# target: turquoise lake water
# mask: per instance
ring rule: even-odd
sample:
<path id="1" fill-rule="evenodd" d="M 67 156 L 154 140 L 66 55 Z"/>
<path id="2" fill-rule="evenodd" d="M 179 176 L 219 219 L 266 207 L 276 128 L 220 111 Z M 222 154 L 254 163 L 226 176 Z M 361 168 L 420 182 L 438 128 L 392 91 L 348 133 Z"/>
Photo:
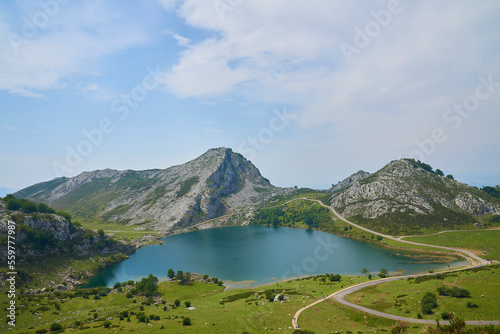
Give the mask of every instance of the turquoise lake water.
<path id="1" fill-rule="evenodd" d="M 186 272 L 205 274 L 218 278 L 234 287 L 256 286 L 297 277 L 329 273 L 345 275 L 359 275 L 362 269 L 366 268 L 374 274 L 378 273 L 381 268 L 386 268 L 391 272 L 410 274 L 448 268 L 448 264 L 442 263 L 425 263 L 422 259 L 410 256 L 415 253 L 393 250 L 369 243 L 340 237 L 323 232 L 279 227 L 247 226 L 239 226 L 196 231 L 167 237 L 161 240 L 164 244 L 147 246 L 139 249 L 131 255 L 129 259 L 106 268 L 89 280 L 87 287 L 104 286 L 112 287 L 116 282 L 141 279 L 151 273 L 161 279 L 166 277 L 169 268 Z M 464 259 L 448 263 L 452 267 L 462 266 L 468 264 Z"/>

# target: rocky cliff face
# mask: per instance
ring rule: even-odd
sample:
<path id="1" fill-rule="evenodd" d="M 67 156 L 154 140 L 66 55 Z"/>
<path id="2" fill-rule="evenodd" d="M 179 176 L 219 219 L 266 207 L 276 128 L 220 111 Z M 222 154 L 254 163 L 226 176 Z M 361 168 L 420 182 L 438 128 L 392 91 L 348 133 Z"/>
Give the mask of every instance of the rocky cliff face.
<path id="1" fill-rule="evenodd" d="M 0 230 L 2 238 L 6 240 L 9 222 L 15 225 L 15 238 L 16 260 L 18 263 L 29 258 L 34 257 L 38 258 L 56 254 L 68 256 L 115 253 L 117 252 L 126 253 L 133 251 L 135 247 L 123 245 L 108 238 L 97 234 L 81 227 L 76 226 L 61 216 L 54 214 L 25 214 L 6 210 L 4 202 L 0 201 Z M 3 247 L 0 251 L 0 262 L 6 261 L 7 256 L 7 247 Z"/>
<path id="2" fill-rule="evenodd" d="M 185 164 L 161 170 L 131 171 L 118 171 L 109 169 L 83 173 L 73 178 L 63 178 L 35 185 L 17 192 L 15 196 L 32 200 L 47 202 L 57 209 L 68 211 L 77 219 L 84 221 L 107 221 L 125 224 L 136 225 L 140 228 L 147 227 L 162 231 L 166 231 L 188 226 L 221 216 L 237 208 L 249 208 L 279 193 L 285 193 L 289 191 L 272 186 L 268 180 L 262 177 L 258 169 L 241 155 L 226 148 L 210 149 L 201 156 Z"/>
<path id="3" fill-rule="evenodd" d="M 389 224 L 404 219 L 411 221 L 418 226 L 419 218 L 428 219 L 423 216 L 438 215 L 441 221 L 451 218 L 465 222 L 465 217 L 481 216 L 488 213 L 493 214 L 500 214 L 500 202 L 494 198 L 475 188 L 424 169 L 410 160 L 403 159 L 390 163 L 377 172 L 364 178 L 352 181 L 349 186 L 334 193 L 331 198 L 332 205 L 345 216 L 363 221 L 382 218 L 385 223 Z"/>

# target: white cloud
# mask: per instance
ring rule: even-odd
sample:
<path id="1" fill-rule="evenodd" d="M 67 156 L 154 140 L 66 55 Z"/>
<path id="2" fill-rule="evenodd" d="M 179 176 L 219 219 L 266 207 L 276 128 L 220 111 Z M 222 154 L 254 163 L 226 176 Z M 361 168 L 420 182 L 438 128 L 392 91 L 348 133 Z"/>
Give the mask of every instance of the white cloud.
<path id="1" fill-rule="evenodd" d="M 148 33 L 149 25 L 145 23 L 146 19 L 136 19 L 126 8 L 114 7 L 110 4 L 98 3 L 71 3 L 57 11 L 42 28 L 35 28 L 34 32 L 27 34 L 21 20 L 13 20 L 10 24 L 0 21 L 0 74 L 0 89 L 32 97 L 40 97 L 41 93 L 33 91 L 40 91 L 62 87 L 68 76 L 77 73 L 95 74 L 95 62 L 101 58 L 130 47 L 141 45 L 152 39 Z M 26 12 L 26 17 L 31 17 L 33 12 Z"/>
<path id="2" fill-rule="evenodd" d="M 177 42 L 179 46 L 189 46 L 191 42 L 191 40 L 190 39 L 177 34 L 173 34 L 173 36 L 172 36 Z"/>
<path id="3" fill-rule="evenodd" d="M 34 92 L 26 89 L 22 87 L 16 87 L 9 90 L 9 93 L 16 95 L 27 97 L 36 98 L 45 98 L 45 95 Z"/>
<path id="4" fill-rule="evenodd" d="M 375 138 L 373 142 L 404 152 L 413 147 L 414 139 L 443 124 L 442 115 L 454 102 L 461 101 L 475 88 L 478 76 L 493 73 L 500 79 L 500 3 L 488 1 L 479 3 L 466 1 L 415 2 L 401 1 L 401 13 L 393 15 L 389 25 L 371 40 L 370 44 L 352 57 L 351 63 L 347 62 L 339 46 L 342 42 L 354 44 L 355 27 L 364 29 L 367 23 L 374 20 L 372 12 L 387 9 L 387 1 L 364 2 L 360 1 L 347 2 L 283 0 L 279 1 L 243 1 L 222 12 L 215 9 L 212 1 L 184 0 L 177 13 L 191 26 L 213 32 L 212 36 L 198 43 L 193 43 L 179 56 L 179 62 L 166 77 L 167 89 L 181 97 L 199 97 L 242 96 L 251 101 L 295 105 L 302 109 L 300 124 L 306 128 L 330 123 L 334 130 L 343 135 L 340 140 L 363 145 L 360 138 Z M 500 115 L 492 116 L 500 122 Z"/>

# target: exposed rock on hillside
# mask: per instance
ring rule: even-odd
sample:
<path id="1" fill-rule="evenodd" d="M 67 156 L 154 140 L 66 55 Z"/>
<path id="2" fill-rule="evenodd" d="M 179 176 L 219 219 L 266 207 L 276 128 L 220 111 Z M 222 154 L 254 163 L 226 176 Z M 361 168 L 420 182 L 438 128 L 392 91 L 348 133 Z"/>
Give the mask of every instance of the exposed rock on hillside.
<path id="1" fill-rule="evenodd" d="M 209 150 L 201 156 L 184 164 L 161 170 L 131 171 L 133 170 L 119 171 L 109 169 L 83 173 L 73 178 L 61 178 L 32 186 L 17 192 L 15 196 L 32 200 L 47 202 L 57 209 L 68 211 L 77 219 L 84 221 L 106 221 L 152 228 L 163 231 L 189 226 L 221 216 L 238 208 L 249 208 L 265 201 L 274 195 L 287 193 L 291 190 L 274 187 L 263 177 L 255 166 L 241 155 L 227 148 L 218 148 Z"/>
<path id="2" fill-rule="evenodd" d="M 355 182 L 357 181 L 361 181 L 371 175 L 370 174 L 370 173 L 369 173 L 362 170 L 359 171 L 340 182 L 330 188 L 327 192 L 330 194 L 332 194 L 346 188 L 350 186 Z"/>
<path id="3" fill-rule="evenodd" d="M 123 245 L 105 236 L 101 236 L 84 228 L 76 226 L 66 219 L 56 214 L 27 214 L 6 210 L 4 202 L 0 201 L 0 230 L 4 239 L 6 239 L 8 229 L 9 221 L 15 225 L 15 238 L 16 260 L 19 262 L 32 257 L 44 257 L 48 255 L 58 254 L 66 256 L 70 255 L 77 256 L 95 254 L 103 254 L 120 252 L 127 253 L 133 251 L 135 247 Z M 0 262 L 7 260 L 7 247 L 0 249 Z"/>
<path id="4" fill-rule="evenodd" d="M 333 206 L 346 217 L 352 217 L 366 223 L 368 219 L 379 219 L 377 223 L 390 225 L 396 223 L 407 224 L 411 222 L 418 226 L 421 217 L 436 215 L 441 219 L 436 221 L 437 226 L 444 220 L 455 219 L 457 224 L 470 222 L 465 218 L 483 215 L 487 213 L 500 214 L 500 202 L 496 199 L 475 188 L 427 170 L 407 158 L 390 163 L 377 172 L 363 179 L 353 180 L 349 186 L 333 193 L 331 200 Z M 433 223 L 428 220 L 427 225 Z"/>

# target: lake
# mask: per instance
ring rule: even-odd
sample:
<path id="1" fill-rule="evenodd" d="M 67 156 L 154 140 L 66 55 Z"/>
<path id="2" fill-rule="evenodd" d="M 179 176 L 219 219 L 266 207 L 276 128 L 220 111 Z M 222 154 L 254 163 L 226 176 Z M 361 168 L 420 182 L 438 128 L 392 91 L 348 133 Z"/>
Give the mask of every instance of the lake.
<path id="1" fill-rule="evenodd" d="M 86 287 L 105 286 L 111 287 L 117 282 L 136 280 L 151 274 L 165 280 L 169 268 L 186 272 L 205 274 L 218 278 L 233 287 L 251 287 L 298 277 L 329 273 L 345 275 L 359 275 L 362 269 L 367 268 L 374 276 L 382 268 L 387 268 L 391 272 L 410 274 L 446 268 L 466 265 L 467 261 L 461 259 L 450 263 L 433 263 L 433 258 L 418 256 L 414 253 L 389 249 L 370 243 L 340 237 L 323 232 L 280 227 L 248 226 L 237 226 L 196 231 L 162 238 L 162 245 L 152 245 L 141 248 L 132 254 L 129 259 L 106 268 L 90 279 Z"/>

